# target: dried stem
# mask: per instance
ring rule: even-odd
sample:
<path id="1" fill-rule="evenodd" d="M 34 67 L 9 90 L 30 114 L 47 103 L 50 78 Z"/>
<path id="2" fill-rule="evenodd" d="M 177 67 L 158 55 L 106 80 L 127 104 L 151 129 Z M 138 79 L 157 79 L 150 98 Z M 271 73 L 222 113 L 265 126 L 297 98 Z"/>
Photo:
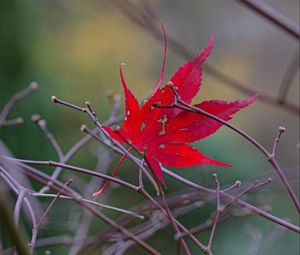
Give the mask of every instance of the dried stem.
<path id="1" fill-rule="evenodd" d="M 278 134 L 274 141 L 272 151 L 272 157 L 275 157 L 276 156 L 276 152 L 277 146 L 279 142 L 281 136 L 286 130 L 287 129 L 283 126 L 280 126 L 278 129 Z"/>
<path id="2" fill-rule="evenodd" d="M 290 88 L 292 84 L 293 79 L 294 79 L 296 74 L 299 70 L 299 46 L 292 58 L 292 59 L 283 77 L 279 91 L 278 100 L 279 102 L 283 102 L 283 104 L 286 100 L 287 95 Z"/>
<path id="3" fill-rule="evenodd" d="M 17 227 L 18 227 L 19 223 L 19 220 L 22 206 L 25 196 L 26 198 L 27 193 L 25 189 L 21 188 L 19 194 L 18 193 L 18 198 L 15 206 L 14 215 L 14 220 Z"/>
<path id="4" fill-rule="evenodd" d="M 271 164 L 277 173 L 288 192 L 295 206 L 296 210 L 300 213 L 300 204 L 298 199 L 295 193 L 289 183 L 281 168 L 277 162 L 274 156 L 262 145 L 256 140 L 248 134 L 243 131 L 230 123 L 212 114 L 201 109 L 186 103 L 180 97 L 173 83 L 169 82 L 168 84 L 172 90 L 175 96 L 175 101 L 173 104 L 164 106 L 155 104 L 154 107 L 169 108 L 178 108 L 183 110 L 192 112 L 203 115 L 212 119 L 226 126 L 231 129 L 254 145 L 258 149 L 262 152 L 262 153 L 268 160 Z"/>
<path id="5" fill-rule="evenodd" d="M 92 205 L 94 205 L 103 208 L 119 212 L 133 216 L 140 219 L 144 219 L 144 216 L 142 215 L 137 214 L 131 211 L 127 210 L 117 207 L 110 206 L 102 203 L 99 203 L 95 201 L 83 198 L 79 199 Z M 38 192 L 28 192 L 28 194 L 37 197 L 46 197 L 51 198 L 56 197 L 56 194 L 42 194 Z M 60 199 L 73 200 L 75 199 L 69 196 L 60 195 Z"/>
<path id="6" fill-rule="evenodd" d="M 160 28 L 156 14 L 147 1 L 142 3 L 133 3 L 133 1 L 125 1 L 115 0 L 113 1 L 120 10 L 130 19 L 135 23 L 145 29 L 151 35 L 156 39 L 160 39 Z M 250 85 L 237 80 L 230 76 L 222 72 L 208 63 L 203 66 L 206 72 L 223 83 L 247 95 L 252 95 L 258 92 L 252 89 Z M 299 106 L 290 102 L 286 101 L 282 101 L 278 100 L 278 96 L 272 96 L 259 91 L 260 97 L 258 99 L 272 105 L 277 105 L 289 112 L 293 114 L 298 115 L 300 111 Z M 187 59 L 191 59 L 193 56 L 190 50 L 185 47 L 181 42 L 170 35 L 168 35 L 168 43 L 169 47 L 174 53 Z M 257 87 L 263 87 L 262 85 Z"/>
<path id="7" fill-rule="evenodd" d="M 58 103 L 62 105 L 67 106 L 85 113 L 90 117 L 98 129 L 100 133 L 104 135 L 107 138 L 124 154 L 142 170 L 145 175 L 149 178 L 149 175 L 146 168 L 145 167 L 140 161 L 135 159 L 131 153 L 127 151 L 127 149 L 123 147 L 121 143 L 111 137 L 103 127 L 99 120 L 95 111 L 93 111 L 89 102 L 86 103 L 87 108 L 82 108 L 76 105 L 61 100 L 54 96 L 50 97 L 54 103 Z M 81 130 L 86 131 L 90 134 L 98 141 L 107 146 L 109 146 L 109 144 L 105 143 L 102 142 L 100 138 L 90 132 L 87 131 L 89 131 L 86 126 L 83 126 Z M 159 192 L 156 184 L 150 179 L 151 182 L 156 190 Z"/>
<path id="8" fill-rule="evenodd" d="M 279 27 L 292 36 L 296 39 L 300 39 L 299 27 L 286 17 L 281 14 L 277 11 L 273 9 L 267 4 L 261 1 L 255 0 L 236 0 L 241 3 L 245 6 L 256 12 L 271 22 L 275 25 Z"/>
<path id="9" fill-rule="evenodd" d="M 0 114 L 0 127 L 3 125 L 7 125 L 20 124 L 21 120 L 22 119 L 16 119 L 7 121 L 6 119 L 10 112 L 17 102 L 23 99 L 28 96 L 32 93 L 38 88 L 38 84 L 36 82 L 32 82 L 28 87 L 19 93 L 11 97 L 9 101 L 7 102 L 2 111 Z"/>
<path id="10" fill-rule="evenodd" d="M 220 215 L 221 211 L 220 200 L 220 183 L 218 179 L 216 174 L 213 175 L 216 185 L 216 197 L 217 205 L 214 220 L 213 218 L 213 223 L 210 235 L 209 240 L 207 247 L 207 251 L 208 250 L 211 252 L 212 245 L 215 234 L 216 227 L 219 220 Z"/>
<path id="11" fill-rule="evenodd" d="M 0 175 L 9 186 L 18 196 L 19 199 L 20 195 L 21 190 L 25 190 L 24 187 L 21 186 L 4 168 L 0 166 Z M 25 197 L 24 196 L 24 201 L 26 206 L 28 210 L 32 221 L 32 225 L 34 226 L 37 224 L 37 220 L 36 216 L 35 211 L 32 206 L 29 200 Z M 34 231 L 32 228 L 32 237 L 31 242 L 34 242 L 36 238 L 36 236 L 34 235 Z M 17 209 L 17 211 L 20 211 L 21 207 L 20 209 Z M 15 215 L 17 214 L 15 211 Z M 15 218 L 17 217 L 19 216 L 15 216 Z M 16 223 L 16 218 L 15 221 Z"/>
<path id="12" fill-rule="evenodd" d="M 73 200 L 87 209 L 91 212 L 97 217 L 109 225 L 110 225 L 134 241 L 139 246 L 147 251 L 151 254 L 159 255 L 160 253 L 154 249 L 124 228 L 112 220 L 100 211 L 96 210 L 94 206 L 92 206 L 81 199 L 80 195 L 72 189 L 64 185 L 57 180 L 53 180 L 47 175 L 27 165 L 22 164 L 23 169 L 27 172 L 31 178 L 36 179 L 42 183 L 49 182 L 49 180 L 52 180 L 53 184 L 51 184 L 51 188 L 58 191 L 61 191 L 64 195 L 73 197 Z M 16 161 L 14 162 L 21 164 L 20 162 Z"/>
<path id="13" fill-rule="evenodd" d="M 138 191 L 138 187 L 134 185 L 120 179 L 116 178 L 100 173 L 90 170 L 70 165 L 57 162 L 53 161 L 40 161 L 28 160 L 16 159 L 5 156 L 1 156 L 16 163 L 21 165 L 22 167 L 22 164 L 43 165 L 59 167 L 86 174 L 107 180 L 109 180 L 125 187 L 135 191 Z"/>
<path id="14" fill-rule="evenodd" d="M 242 200 L 238 199 L 237 199 L 233 196 L 226 193 L 220 190 L 220 194 L 222 198 L 230 199 L 234 199 L 233 203 L 240 206 L 247 208 L 248 210 L 269 220 L 284 227 L 293 231 L 297 233 L 300 233 L 300 228 L 297 226 L 287 221 L 277 217 L 265 211 Z M 171 171 L 165 168 L 162 168 L 163 172 L 177 181 L 186 185 L 196 190 L 198 190 L 204 192 L 208 194 L 216 195 L 216 191 L 214 190 L 209 189 L 194 183 L 186 179 L 185 179 Z"/>
<path id="15" fill-rule="evenodd" d="M 245 207 L 259 215 L 260 215 L 270 220 L 287 228 L 296 232 L 300 232 L 299 227 L 292 224 L 288 222 L 266 212 L 241 200 L 238 199 L 234 202 L 237 204 Z M 210 114 L 203 111 L 198 108 L 193 109 L 190 105 L 182 107 L 181 104 L 179 108 L 186 110 L 195 112 L 199 111 L 205 115 L 212 118 L 233 129 L 244 136 L 245 138 L 255 144 L 257 143 L 259 145 L 259 149 L 263 150 L 263 152 L 269 154 L 267 150 L 258 143 L 251 137 L 238 129 L 229 123 L 224 121 L 216 116 Z M 177 180 L 189 186 L 198 190 L 213 194 L 216 192 L 205 188 L 187 180 L 175 174 L 164 168 L 162 168 L 165 173 Z M 127 156 L 135 163 L 140 167 L 142 163 L 136 158 L 130 154 Z M 181 99 L 179 98 L 176 90 L 171 83 L 170 86 L 177 97 L 178 103 Z M 219 193 L 226 198 L 232 199 L 233 197 L 222 191 Z M 70 106 L 75 109 L 83 109 L 77 106 L 73 107 L 73 105 L 62 101 L 62 104 L 65 105 Z M 114 143 L 125 153 L 128 151 L 124 148 L 117 142 Z M 97 126 L 100 130 L 103 129 L 100 123 L 99 124 L 96 118 L 95 122 Z M 158 106 L 161 107 L 176 107 L 173 105 L 169 106 Z M 104 130 L 105 136 L 110 137 Z M 95 117 L 94 115 L 90 115 L 93 120 Z M 55 96 L 56 102 L 59 102 L 56 97 Z M 269 160 L 274 162 L 274 158 Z"/>
<path id="16" fill-rule="evenodd" d="M 70 178 L 58 192 L 49 205 L 43 214 L 40 218 L 38 222 L 33 228 L 34 231 L 33 236 L 36 236 L 37 238 L 39 230 L 45 219 L 49 213 L 50 211 L 58 200 L 61 195 L 67 186 L 71 184 L 72 180 Z M 34 242 L 30 244 L 31 248 L 31 253 L 32 253 L 35 247 L 35 242 Z"/>
<path id="17" fill-rule="evenodd" d="M 175 235 L 179 233 L 180 232 L 178 227 L 174 219 L 175 219 L 167 203 L 166 202 L 164 194 L 162 194 L 161 197 L 162 203 L 165 208 L 165 209 L 167 213 L 168 218 L 169 218 L 172 225 L 174 229 L 175 233 Z M 178 238 L 180 239 L 176 240 L 176 255 L 179 255 L 180 253 L 180 249 L 182 245 L 184 252 L 185 250 L 185 254 L 190 255 L 191 253 L 184 239 L 182 238 Z"/>
<path id="18" fill-rule="evenodd" d="M 46 122 L 43 118 L 42 120 L 40 115 L 33 115 L 31 118 L 33 122 L 37 124 L 37 125 L 51 144 L 55 151 L 60 162 L 63 159 L 64 155 L 64 154 L 59 144 L 54 136 L 48 129 L 46 125 Z"/>
<path id="19" fill-rule="evenodd" d="M 9 237 L 12 241 L 15 246 L 17 251 L 19 255 L 27 255 L 29 254 L 24 240 L 20 232 L 15 224 L 12 216 L 13 214 L 11 211 L 9 204 L 7 203 L 6 196 L 6 192 L 5 188 L 6 186 L 0 180 L 0 220 L 4 226 L 3 230 L 4 229 Z"/>

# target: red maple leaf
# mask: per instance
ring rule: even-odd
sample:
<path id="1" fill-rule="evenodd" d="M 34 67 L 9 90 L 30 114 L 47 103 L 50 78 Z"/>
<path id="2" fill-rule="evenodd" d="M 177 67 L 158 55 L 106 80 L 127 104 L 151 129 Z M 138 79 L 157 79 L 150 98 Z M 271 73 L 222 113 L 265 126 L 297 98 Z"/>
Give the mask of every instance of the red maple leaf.
<path id="1" fill-rule="evenodd" d="M 153 107 L 154 104 L 169 105 L 173 103 L 175 98 L 174 94 L 170 86 L 166 85 L 160 89 L 164 72 L 166 57 L 166 38 L 165 40 L 164 55 L 164 59 L 160 76 L 155 88 L 150 97 L 144 104 L 140 106 L 136 98 L 128 88 L 124 79 L 121 67 L 120 68 L 120 74 L 125 96 L 125 118 L 122 124 L 123 127 L 116 132 L 109 127 L 104 127 L 111 137 L 123 144 L 129 141 L 132 146 L 141 153 L 144 153 L 146 162 L 156 178 L 165 185 L 162 174 L 160 163 L 166 166 L 180 168 L 188 167 L 198 165 L 209 164 L 219 166 L 232 166 L 228 164 L 209 158 L 196 149 L 187 144 L 204 138 L 216 132 L 223 124 L 203 115 L 175 108 L 161 108 Z M 202 82 L 202 65 L 210 54 L 214 43 L 214 38 L 212 35 L 206 48 L 199 54 L 179 68 L 170 81 L 175 87 L 181 99 L 187 103 L 191 103 L 192 100 L 198 92 Z M 226 121 L 230 120 L 233 114 L 237 113 L 241 109 L 246 107 L 255 101 L 256 95 L 247 99 L 228 102 L 221 100 L 212 100 L 203 102 L 194 106 L 202 109 L 207 112 L 217 116 Z M 114 170 L 112 176 L 114 176 L 126 155 L 124 154 Z M 109 182 L 108 180 L 103 188 L 99 191 L 93 194 L 96 197 L 103 193 Z M 164 37 L 165 38 L 165 32 L 163 27 Z"/>

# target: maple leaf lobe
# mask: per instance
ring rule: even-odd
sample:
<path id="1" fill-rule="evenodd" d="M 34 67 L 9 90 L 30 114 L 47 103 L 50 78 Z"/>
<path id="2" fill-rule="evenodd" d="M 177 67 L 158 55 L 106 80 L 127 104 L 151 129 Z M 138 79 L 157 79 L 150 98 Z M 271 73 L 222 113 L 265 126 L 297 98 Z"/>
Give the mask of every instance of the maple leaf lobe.
<path id="1" fill-rule="evenodd" d="M 223 124 L 204 115 L 175 108 L 161 108 L 153 107 L 154 104 L 169 105 L 174 102 L 175 96 L 171 88 L 167 84 L 163 88 L 159 88 L 162 82 L 165 66 L 166 52 L 166 41 L 164 27 L 163 29 L 165 42 L 163 63 L 161 73 L 158 81 L 149 99 L 140 106 L 137 100 L 126 84 L 121 67 L 120 68 L 120 75 L 125 97 L 125 118 L 122 124 L 123 128 L 119 128 L 117 133 L 108 127 L 103 127 L 112 138 L 123 144 L 128 140 L 136 150 L 145 154 L 145 159 L 154 176 L 158 179 L 165 185 L 162 174 L 161 164 L 171 167 L 180 168 L 206 164 L 228 167 L 232 165 L 209 158 L 199 151 L 187 144 L 204 138 L 216 132 Z M 170 80 L 174 85 L 180 98 L 186 103 L 190 103 L 200 89 L 202 82 L 202 66 L 212 51 L 215 37 L 211 36 L 207 47 L 192 59 L 183 64 L 172 77 Z M 246 99 L 229 102 L 222 100 L 211 100 L 203 102 L 194 106 L 216 116 L 225 121 L 229 121 L 235 113 L 253 103 L 257 96 L 254 96 Z"/>

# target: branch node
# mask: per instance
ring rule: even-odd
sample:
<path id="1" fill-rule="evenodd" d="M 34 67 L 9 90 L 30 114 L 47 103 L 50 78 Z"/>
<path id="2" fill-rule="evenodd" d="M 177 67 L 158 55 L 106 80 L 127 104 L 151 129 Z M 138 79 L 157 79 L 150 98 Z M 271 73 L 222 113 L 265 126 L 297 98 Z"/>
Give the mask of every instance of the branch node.
<path id="1" fill-rule="evenodd" d="M 36 122 L 38 122 L 41 118 L 42 117 L 38 114 L 35 114 L 31 116 L 31 121 Z"/>
<path id="2" fill-rule="evenodd" d="M 82 132 L 86 132 L 87 131 L 87 127 L 84 123 L 80 128 L 81 133 Z"/>
<path id="3" fill-rule="evenodd" d="M 57 103 L 57 97 L 55 96 L 51 96 L 51 100 L 53 103 Z"/>

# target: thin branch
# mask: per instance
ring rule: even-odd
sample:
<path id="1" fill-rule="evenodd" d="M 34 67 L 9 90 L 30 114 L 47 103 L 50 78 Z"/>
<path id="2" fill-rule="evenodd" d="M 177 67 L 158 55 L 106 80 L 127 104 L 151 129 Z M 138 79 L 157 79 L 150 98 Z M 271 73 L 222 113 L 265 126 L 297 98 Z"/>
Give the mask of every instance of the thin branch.
<path id="1" fill-rule="evenodd" d="M 5 169 L 0 166 L 0 175 L 14 192 L 19 196 L 20 196 L 21 189 L 22 190 L 24 190 L 24 186 L 23 188 Z M 37 220 L 35 211 L 32 206 L 30 202 L 27 198 L 28 197 L 24 197 L 24 201 L 27 208 L 31 217 L 32 224 L 34 227 L 37 223 Z M 31 242 L 34 242 L 36 238 L 35 234 L 34 236 L 34 231 L 32 227 L 32 233 Z M 15 221 L 16 223 L 16 218 Z"/>
<path id="2" fill-rule="evenodd" d="M 283 126 L 280 126 L 278 129 L 278 134 L 274 141 L 274 143 L 272 149 L 272 157 L 275 157 L 276 153 L 277 146 L 279 142 L 281 136 L 286 130 L 287 129 Z"/>
<path id="3" fill-rule="evenodd" d="M 35 179 L 42 183 L 47 183 L 50 179 L 54 183 L 50 186 L 55 190 L 60 191 L 63 189 L 62 193 L 65 195 L 73 197 L 75 202 L 76 202 L 91 212 L 97 217 L 107 224 L 110 225 L 131 239 L 138 245 L 142 248 L 150 253 L 151 254 L 157 255 L 161 254 L 154 249 L 124 228 L 123 227 L 112 220 L 100 211 L 96 210 L 95 207 L 81 200 L 81 198 L 79 194 L 72 189 L 68 187 L 67 187 L 57 180 L 52 180 L 48 175 L 41 172 L 27 165 L 22 165 L 23 168 L 31 178 Z M 20 162 L 15 161 L 16 163 L 20 164 Z"/>
<path id="4" fill-rule="evenodd" d="M 254 145 L 257 149 L 261 151 L 263 155 L 267 158 L 280 178 L 282 182 L 286 188 L 295 206 L 296 210 L 300 213 L 300 204 L 298 199 L 295 193 L 290 185 L 288 180 L 283 172 L 276 159 L 267 149 L 251 136 L 246 133 L 232 124 L 222 119 L 217 116 L 205 111 L 200 108 L 188 104 L 181 99 L 173 83 L 169 82 L 168 84 L 172 90 L 175 96 L 175 101 L 172 105 L 162 106 L 156 104 L 155 107 L 170 108 L 178 108 L 187 111 L 196 113 L 201 114 L 222 124 L 226 126 L 231 129 Z"/>
<path id="5" fill-rule="evenodd" d="M 189 231 L 193 234 L 197 234 L 209 229 L 213 226 L 214 223 L 215 222 L 210 219 L 207 220 L 207 221 L 197 226 L 190 228 Z M 218 224 L 223 222 L 231 218 L 233 216 L 229 213 L 220 215 L 218 220 Z M 181 232 L 177 234 L 179 235 L 174 236 L 176 237 L 174 238 L 177 239 L 181 237 L 185 237 L 186 235 L 185 233 Z"/>
<path id="6" fill-rule="evenodd" d="M 21 188 L 19 194 L 18 193 L 18 198 L 15 206 L 14 213 L 14 220 L 17 227 L 18 227 L 20 215 L 23 202 L 27 194 L 26 190 L 23 188 Z"/>
<path id="7" fill-rule="evenodd" d="M 100 173 L 90 170 L 87 169 L 74 166 L 53 161 L 40 161 L 28 160 L 16 159 L 5 156 L 1 156 L 3 157 L 22 166 L 25 166 L 22 164 L 42 165 L 59 167 L 86 174 L 107 180 L 109 180 L 116 183 L 135 191 L 138 191 L 138 187 L 128 182 L 122 180 L 118 178 L 116 178 Z"/>
<path id="8" fill-rule="evenodd" d="M 225 209 L 232 204 L 238 199 L 242 196 L 249 192 L 251 190 L 255 188 L 257 188 L 265 185 L 271 182 L 272 180 L 273 179 L 269 178 L 268 179 L 262 182 L 261 182 L 258 180 L 257 180 L 254 182 L 248 187 L 241 192 L 236 195 L 233 196 L 226 204 L 222 206 L 221 210 L 223 210 Z"/>
<path id="9" fill-rule="evenodd" d="M 142 215 L 137 214 L 131 211 L 126 210 L 121 208 L 111 206 L 87 199 L 83 198 L 80 199 L 80 200 L 99 207 L 111 210 L 116 211 L 133 216 L 140 219 L 144 219 L 144 216 Z M 52 194 L 46 193 L 48 194 L 42 194 L 38 192 L 30 192 L 27 194 L 37 197 L 45 197 L 52 198 L 57 196 L 56 194 Z M 60 194 L 60 198 L 63 199 L 69 200 L 73 200 L 75 199 L 69 196 L 61 195 Z"/>
<path id="10" fill-rule="evenodd" d="M 19 255 L 29 255 L 25 241 L 24 241 L 20 231 L 17 228 L 15 224 L 12 216 L 13 214 L 7 201 L 6 198 L 7 193 L 5 187 L 6 187 L 2 182 L 0 179 L 0 220 L 4 227 L 3 229 L 6 231 L 8 237 L 12 242 L 14 244 Z"/>
<path id="11" fill-rule="evenodd" d="M 297 25 L 277 11 L 270 7 L 269 5 L 262 1 L 254 0 L 236 0 L 245 6 L 256 12 L 266 19 L 286 32 L 292 36 L 296 39 L 300 38 L 299 28 Z"/>
<path id="12" fill-rule="evenodd" d="M 160 28 L 157 16 L 153 9 L 150 7 L 149 2 L 137 3 L 134 4 L 133 1 L 126 1 L 114 0 L 113 3 L 131 20 L 135 23 L 143 28 L 151 35 L 156 39 L 160 39 Z M 212 76 L 228 86 L 233 88 L 247 95 L 252 95 L 258 92 L 252 89 L 250 85 L 239 81 L 228 75 L 223 73 L 216 68 L 206 62 L 203 67 L 208 74 L 212 75 Z M 290 102 L 285 101 L 279 102 L 278 98 L 264 93 L 261 91 L 259 91 L 260 96 L 258 99 L 265 102 L 269 104 L 278 106 L 293 114 L 299 115 L 300 110 L 299 106 Z M 170 35 L 168 35 L 168 44 L 171 50 L 178 55 L 187 59 L 191 59 L 193 56 L 190 50 L 185 47 L 181 42 Z M 259 87 L 264 87 L 260 85 Z"/>
<path id="13" fill-rule="evenodd" d="M 9 101 L 7 102 L 2 111 L 0 114 L 0 127 L 3 125 L 7 125 L 7 122 L 14 122 L 12 121 L 7 121 L 6 119 L 8 115 L 17 102 L 23 99 L 28 96 L 32 93 L 38 88 L 38 84 L 36 82 L 32 82 L 28 87 L 19 93 L 11 97 Z M 20 119 L 15 119 L 17 125 L 18 124 L 19 124 Z"/>
<path id="14" fill-rule="evenodd" d="M 43 119 L 42 120 L 40 115 L 33 115 L 31 118 L 33 122 L 37 124 L 37 125 L 51 144 L 55 151 L 60 162 L 63 159 L 64 155 L 64 154 L 59 144 L 54 136 L 48 129 L 46 125 L 46 120 Z"/>
<path id="15" fill-rule="evenodd" d="M 93 218 L 93 214 L 90 212 L 85 210 L 83 213 L 81 222 L 76 231 L 73 238 L 74 243 L 71 246 L 69 250 L 69 255 L 73 255 L 80 254 L 79 252 L 84 243 L 91 225 Z M 110 160 L 107 153 L 101 153 L 98 149 L 97 151 L 93 151 L 98 160 L 95 171 L 103 173 L 106 173 L 108 169 L 110 162 Z M 99 179 L 94 177 L 92 177 L 89 182 L 88 185 L 87 184 L 85 188 L 84 195 L 92 194 L 91 193 L 100 185 L 98 184 L 102 184 L 102 180 L 99 181 Z M 77 241 L 74 240 L 79 240 Z"/>
<path id="16" fill-rule="evenodd" d="M 227 192 L 232 190 L 236 188 L 239 188 L 241 185 L 242 184 L 241 181 L 236 181 L 234 184 L 222 190 L 223 192 Z"/>
<path id="17" fill-rule="evenodd" d="M 260 215 L 270 220 L 287 228 L 296 232 L 300 232 L 300 228 L 288 222 L 266 212 L 244 201 L 238 199 L 234 202 L 241 206 L 245 207 L 259 215 Z M 215 194 L 215 191 L 205 188 L 187 180 L 183 178 L 164 168 L 162 168 L 163 172 L 177 180 L 189 186 L 198 190 L 206 192 L 206 193 Z M 142 166 L 141 161 L 129 153 L 128 155 L 129 158 L 140 167 Z M 232 127 L 232 125 L 220 119 L 215 116 L 208 113 L 202 114 L 206 114 L 210 117 L 219 121 L 223 124 Z M 101 125 L 97 119 L 93 120 L 101 132 L 103 132 L 109 139 L 109 135 L 103 129 Z M 123 148 L 121 144 L 111 138 L 110 139 L 115 142 L 115 145 L 123 151 L 121 152 L 127 153 L 127 149 Z M 224 197 L 230 199 L 234 197 L 222 191 L 219 193 Z M 91 114 L 90 118 L 94 119 L 96 117 Z M 252 138 L 243 132 L 242 132 L 246 137 Z M 269 153 L 263 146 L 263 151 Z M 75 106 L 75 109 L 82 109 L 82 108 Z M 177 92 L 173 86 L 175 95 Z M 69 104 L 61 103 L 69 106 Z M 196 108 L 197 111 L 201 109 Z M 191 111 L 187 106 L 186 108 Z M 57 98 L 55 96 L 56 102 Z"/>
<path id="18" fill-rule="evenodd" d="M 72 180 L 70 178 L 58 192 L 53 199 L 43 214 L 40 218 L 38 222 L 34 227 L 34 236 L 37 236 L 40 228 L 50 211 L 58 200 L 61 195 L 67 186 L 71 184 Z M 35 247 L 35 242 L 30 244 L 31 250 L 32 253 Z"/>
<path id="19" fill-rule="evenodd" d="M 191 233 L 190 233 L 188 229 L 187 229 L 179 222 L 174 218 L 172 218 L 172 219 L 181 230 L 181 231 L 185 232 L 190 239 L 190 240 L 194 242 L 195 246 L 196 244 L 206 255 L 206 247 Z M 165 209 L 161 207 L 153 197 L 144 189 L 140 189 L 140 192 L 154 205 L 168 218 L 169 216 Z M 170 220 L 171 222 L 171 219 Z"/>
<path id="20" fill-rule="evenodd" d="M 9 120 L 4 120 L 1 125 L 4 126 L 10 126 L 19 125 L 24 123 L 24 121 L 22 117 L 17 117 L 17 118 Z"/>
<path id="21" fill-rule="evenodd" d="M 87 143 L 93 138 L 89 135 L 87 135 L 83 137 L 73 145 L 65 155 L 61 161 L 61 163 L 67 163 L 75 154 L 77 152 Z M 120 115 L 113 118 L 103 123 L 108 126 L 113 124 L 119 121 Z M 57 179 L 62 170 L 60 167 L 57 167 L 51 176 L 51 179 Z M 93 131 L 92 129 L 92 134 L 96 135 L 97 134 L 100 132 L 96 127 Z M 49 188 L 45 187 L 41 189 L 40 192 L 44 193 L 49 190 Z M 49 183 L 48 182 L 47 186 L 50 186 L 51 182 L 50 180 Z"/>
<path id="22" fill-rule="evenodd" d="M 175 220 L 173 219 L 175 219 L 167 203 L 166 202 L 164 194 L 162 194 L 161 197 L 161 199 L 167 213 L 168 218 L 170 219 L 170 223 L 171 223 L 174 229 L 175 233 L 175 235 L 179 233 L 180 232 Z M 180 248 L 182 245 L 184 252 L 185 250 L 185 254 L 190 255 L 191 255 L 191 253 L 184 239 L 182 238 L 178 238 L 180 239 L 176 240 L 177 245 L 176 250 L 176 255 L 179 255 L 180 253 Z"/>
<path id="23" fill-rule="evenodd" d="M 209 240 L 207 247 L 208 250 L 211 251 L 213 241 L 215 234 L 216 227 L 219 220 L 220 215 L 221 211 L 220 198 L 220 183 L 216 174 L 213 175 L 216 185 L 216 198 L 217 204 L 216 209 L 215 216 L 213 220 L 213 223 L 210 235 Z"/>
<path id="24" fill-rule="evenodd" d="M 234 196 L 228 194 L 222 191 L 220 191 L 220 193 L 221 197 L 234 200 L 233 203 L 246 208 L 250 211 L 267 219 L 273 222 L 293 231 L 300 234 L 300 230 L 299 226 L 297 226 L 287 221 L 277 217 L 265 211 L 242 200 L 238 199 L 234 199 L 234 198 Z M 207 193 L 205 194 L 210 194 L 215 195 L 216 191 L 214 190 L 209 189 L 199 185 L 188 180 L 163 167 L 162 166 L 162 171 L 169 176 L 177 181 L 186 185 L 196 190 L 197 190 Z"/>
<path id="25" fill-rule="evenodd" d="M 287 95 L 290 88 L 292 84 L 293 79 L 294 79 L 296 74 L 299 70 L 299 48 L 298 48 L 292 59 L 290 64 L 289 64 L 287 69 L 283 77 L 280 87 L 279 92 L 278 101 L 284 103 L 286 100 Z"/>
<path id="26" fill-rule="evenodd" d="M 80 111 L 85 113 L 89 116 L 96 126 L 101 134 L 102 134 L 107 138 L 124 154 L 126 154 L 127 158 L 128 158 L 137 165 L 139 166 L 139 167 L 147 177 L 149 176 L 146 168 L 144 164 L 143 164 L 138 160 L 135 159 L 131 153 L 127 151 L 127 149 L 123 147 L 121 143 L 111 137 L 103 127 L 103 126 L 100 122 L 95 111 L 93 111 L 89 102 L 86 102 L 86 108 L 83 108 L 73 104 L 64 101 L 54 96 L 51 97 L 52 102 L 60 104 Z M 97 140 L 106 145 L 109 146 L 109 144 L 105 143 L 102 142 L 97 136 L 90 133 L 89 134 L 93 135 L 96 139 Z M 82 130 L 84 131 L 88 131 L 87 127 L 83 125 Z M 154 188 L 157 190 L 157 186 L 155 184 Z"/>
<path id="27" fill-rule="evenodd" d="M 85 169 L 77 167 L 59 163 L 51 161 L 43 161 L 23 160 L 15 159 L 5 156 L 3 156 L 3 157 L 16 163 L 24 167 L 28 167 L 29 166 L 23 164 L 44 165 L 55 166 L 59 166 L 63 168 L 91 175 L 105 179 L 113 181 L 129 188 L 138 192 L 142 194 L 153 202 L 161 210 L 167 215 L 166 211 L 143 189 L 140 189 L 140 188 L 121 180 L 92 171 Z M 191 233 L 187 236 L 199 247 L 204 251 L 205 250 L 205 246 L 200 243 Z M 189 231 L 181 225 L 177 220 L 176 224 L 185 231 Z M 80 202 L 76 197 L 76 202 Z M 138 158 L 134 160 L 138 161 Z M 47 176 L 46 174 L 47 178 L 50 178 Z M 39 172 L 34 172 L 37 173 Z M 57 182 L 52 182 L 55 183 Z"/>

